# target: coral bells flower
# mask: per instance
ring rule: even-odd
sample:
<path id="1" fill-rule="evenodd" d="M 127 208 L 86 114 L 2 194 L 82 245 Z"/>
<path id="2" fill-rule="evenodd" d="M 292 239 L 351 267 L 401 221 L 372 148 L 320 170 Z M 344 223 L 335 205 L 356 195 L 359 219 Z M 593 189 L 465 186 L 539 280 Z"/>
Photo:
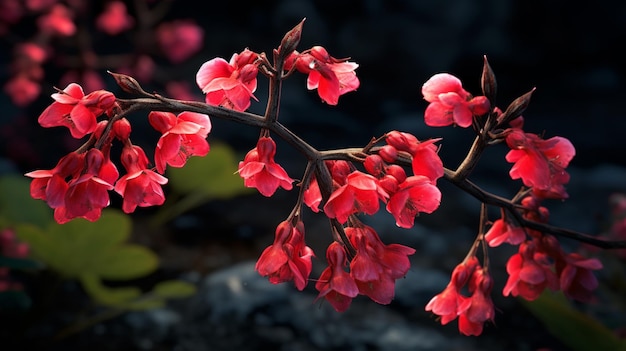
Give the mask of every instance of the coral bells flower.
<path id="1" fill-rule="evenodd" d="M 569 197 L 563 186 L 569 181 L 569 174 L 564 170 L 575 155 L 575 148 L 568 139 L 560 137 L 554 137 L 544 140 L 535 134 L 525 133 L 520 129 L 512 128 L 506 138 L 506 143 L 511 149 L 506 156 L 507 161 L 514 164 L 509 173 L 512 179 L 522 179 L 523 183 L 545 198 L 566 198 Z"/>
<path id="2" fill-rule="evenodd" d="M 211 129 L 211 123 L 208 115 L 191 112 L 183 112 L 176 116 L 172 113 L 166 112 L 156 112 L 154 111 L 149 113 L 149 121 L 152 126 L 162 134 L 157 144 L 154 157 L 157 170 L 161 174 L 165 173 L 166 163 L 173 167 L 183 167 L 190 156 L 205 156 L 209 151 L 209 145 L 206 139 Z"/>
<path id="3" fill-rule="evenodd" d="M 312 269 L 312 264 L 311 259 L 314 255 L 313 250 L 304 243 L 304 224 L 299 219 L 294 227 L 289 221 L 283 221 L 277 226 L 274 243 L 264 250 L 256 264 L 255 268 L 261 276 L 268 276 L 271 283 L 276 284 L 288 281 L 293 280 L 297 289 L 301 291 L 305 288 Z"/>
<path id="4" fill-rule="evenodd" d="M 392 301 L 395 291 L 395 280 L 405 276 L 411 266 L 408 256 L 414 254 L 415 250 L 407 246 L 396 244 L 385 245 L 374 230 L 370 226 L 346 227 L 345 232 L 351 243 L 356 250 L 356 254 L 350 263 L 350 273 L 359 288 L 359 293 L 368 296 L 374 301 L 381 304 L 388 304 Z"/>
<path id="5" fill-rule="evenodd" d="M 586 258 L 577 253 L 570 253 L 565 256 L 561 263 L 557 263 L 557 271 L 560 271 L 559 281 L 560 283 L 560 288 L 567 297 L 583 302 L 589 302 L 592 298 L 592 291 L 598 287 L 598 282 L 595 276 L 593 275 L 592 270 L 598 270 L 602 268 L 602 264 L 599 260 Z M 563 266 L 562 268 L 558 266 Z"/>
<path id="6" fill-rule="evenodd" d="M 442 292 L 432 298 L 424 309 L 433 313 L 441 317 L 440 323 L 444 325 L 455 319 L 469 308 L 471 304 L 471 300 L 467 297 L 461 294 L 461 290 L 468 281 L 479 264 L 475 256 L 468 260 L 457 265 L 453 271 L 450 282 Z"/>
<path id="7" fill-rule="evenodd" d="M 341 223 L 345 223 L 350 215 L 361 212 L 372 215 L 379 210 L 379 200 L 386 200 L 388 195 L 378 184 L 377 179 L 370 175 L 359 171 L 354 171 L 347 176 L 345 184 L 335 190 L 330 196 L 324 207 L 325 214 L 330 218 L 335 218 Z"/>
<path id="8" fill-rule="evenodd" d="M 253 94 L 257 87 L 257 79 L 258 69 L 255 62 L 258 57 L 256 53 L 246 49 L 239 54 L 234 54 L 229 63 L 221 58 L 215 58 L 203 64 L 200 68 L 196 75 L 196 81 L 198 85 L 206 95 L 206 102 L 211 105 L 227 107 L 239 111 L 244 111 L 248 109 L 251 104 L 250 99 L 252 98 L 256 99 Z"/>
<path id="9" fill-rule="evenodd" d="M 326 257 L 329 265 L 321 274 L 315 286 L 319 293 L 318 298 L 324 297 L 333 307 L 337 312 L 342 312 L 348 309 L 353 298 L 359 294 L 359 290 L 356 283 L 350 274 L 343 269 L 347 263 L 346 253 L 342 245 L 337 242 L 333 242 L 327 247 Z"/>
<path id="10" fill-rule="evenodd" d="M 473 116 L 479 116 L 488 112 L 490 108 L 490 101 L 484 96 L 472 97 L 469 92 L 463 89 L 461 81 L 455 76 L 445 73 L 441 73 L 433 76 L 422 86 L 422 92 L 424 99 L 430 103 L 427 108 L 424 116 L 426 124 L 433 127 L 448 126 L 454 124 L 465 128 L 471 126 Z"/>
<path id="11" fill-rule="evenodd" d="M 441 192 L 436 186 L 432 184 L 430 179 L 425 176 L 410 176 L 398 185 L 397 191 L 391 195 L 386 207 L 387 211 L 393 215 L 396 220 L 396 225 L 403 228 L 409 228 L 413 227 L 415 218 L 420 212 L 431 213 L 439 207 L 441 199 Z"/>
<path id="12" fill-rule="evenodd" d="M 30 195 L 35 199 L 40 199 L 46 201 L 48 205 L 53 209 L 59 207 L 64 206 L 65 193 L 67 192 L 68 185 L 66 181 L 67 178 L 77 178 L 84 167 L 84 154 L 80 154 L 75 152 L 72 152 L 61 158 L 55 167 L 50 170 L 37 170 L 24 174 L 28 177 L 33 178 L 30 185 Z"/>
<path id="13" fill-rule="evenodd" d="M 302 54 L 294 52 L 287 60 L 285 69 L 295 68 L 302 73 L 308 74 L 307 87 L 310 90 L 317 89 L 320 97 L 323 101 L 331 105 L 337 105 L 339 96 L 357 89 L 360 84 L 359 80 L 354 71 L 358 68 L 358 64 L 351 62 L 346 59 L 337 59 L 329 55 L 325 48 L 319 46 L 315 46 L 306 53 Z"/>
<path id="14" fill-rule="evenodd" d="M 525 229 L 511 224 L 507 222 L 505 218 L 495 220 L 492 225 L 485 235 L 485 239 L 491 247 L 496 247 L 505 242 L 512 245 L 518 245 L 522 243 L 526 237 Z"/>
<path id="15" fill-rule="evenodd" d="M 538 250 L 537 242 L 534 240 L 522 243 L 519 247 L 519 252 L 511 257 L 507 263 L 506 268 L 509 277 L 503 290 L 503 295 L 520 296 L 529 301 L 535 300 L 543 291 L 547 287 L 554 291 L 559 288 L 558 278 L 554 272 L 550 263 L 550 259 L 545 253 Z"/>
<path id="16" fill-rule="evenodd" d="M 276 152 L 276 145 L 272 138 L 268 137 L 260 137 L 255 148 L 248 152 L 243 161 L 239 163 L 238 173 L 244 180 L 244 186 L 256 188 L 261 194 L 267 197 L 272 196 L 279 186 L 286 190 L 291 190 L 293 181 L 282 167 L 273 160 Z"/>
<path id="17" fill-rule="evenodd" d="M 115 185 L 114 190 L 124 198 L 122 206 L 122 210 L 126 213 L 131 213 L 138 207 L 145 207 L 164 204 L 165 198 L 161 185 L 166 184 L 168 180 L 161 175 L 147 168 L 149 161 L 145 153 L 141 147 L 134 145 L 127 145 L 122 150 L 121 161 L 127 172 L 126 174 L 119 179 Z"/>
<path id="18" fill-rule="evenodd" d="M 55 101 L 42 112 L 38 119 L 39 124 L 43 127 L 65 126 L 69 128 L 72 136 L 77 139 L 95 131 L 97 123 L 97 116 L 113 108 L 116 104 L 115 97 L 111 92 L 100 90 L 91 93 L 85 96 L 82 87 L 75 83 L 71 83 L 62 91 L 52 94 L 52 97 Z"/>
<path id="19" fill-rule="evenodd" d="M 493 321 L 494 317 L 494 305 L 490 296 L 493 285 L 493 280 L 483 267 L 478 267 L 473 273 L 468 284 L 471 295 L 469 299 L 470 303 L 469 307 L 459 315 L 458 327 L 461 333 L 467 336 L 472 335 L 477 336 L 482 334 L 484 322 L 489 321 Z"/>

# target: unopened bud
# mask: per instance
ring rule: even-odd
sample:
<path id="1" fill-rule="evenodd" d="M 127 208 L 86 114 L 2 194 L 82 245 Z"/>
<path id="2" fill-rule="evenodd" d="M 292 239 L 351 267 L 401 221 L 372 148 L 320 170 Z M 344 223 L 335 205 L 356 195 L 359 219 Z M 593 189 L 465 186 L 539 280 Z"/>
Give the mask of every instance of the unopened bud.
<path id="1" fill-rule="evenodd" d="M 379 178 L 383 172 L 384 166 L 384 162 L 381 156 L 375 154 L 373 155 L 368 155 L 365 159 L 363 164 L 367 172 L 377 178 Z"/>
<path id="2" fill-rule="evenodd" d="M 120 140 L 124 141 L 128 139 L 130 135 L 131 131 L 131 125 L 129 121 L 125 118 L 122 118 L 114 122 L 113 127 L 113 132 L 116 137 Z"/>
<path id="3" fill-rule="evenodd" d="M 106 71 L 111 75 L 112 75 L 118 85 L 125 92 L 133 94 L 144 95 L 148 94 L 141 88 L 137 80 L 130 76 L 123 74 L 115 73 L 110 71 Z"/>
<path id="4" fill-rule="evenodd" d="M 495 75 L 487 60 L 487 56 L 484 56 L 484 62 L 482 74 L 481 79 L 481 86 L 483 93 L 491 103 L 493 105 L 495 104 L 495 100 L 497 91 L 497 84 L 496 80 Z"/>
<path id="5" fill-rule="evenodd" d="M 295 50 L 300 42 L 303 24 L 305 20 L 304 18 L 301 22 L 288 32 L 286 34 L 283 38 L 280 45 L 279 49 L 279 53 L 285 56 L 289 54 Z"/>
<path id="6" fill-rule="evenodd" d="M 500 116 L 498 121 L 498 125 L 501 126 L 516 118 L 522 114 L 526 109 L 529 105 L 532 94 L 536 88 L 533 88 L 532 90 L 514 100 L 507 108 L 504 113 Z"/>
<path id="7" fill-rule="evenodd" d="M 392 163 L 396 161 L 398 156 L 398 151 L 394 146 L 390 145 L 385 145 L 380 148 L 380 149 L 378 153 L 382 158 L 385 162 Z"/>

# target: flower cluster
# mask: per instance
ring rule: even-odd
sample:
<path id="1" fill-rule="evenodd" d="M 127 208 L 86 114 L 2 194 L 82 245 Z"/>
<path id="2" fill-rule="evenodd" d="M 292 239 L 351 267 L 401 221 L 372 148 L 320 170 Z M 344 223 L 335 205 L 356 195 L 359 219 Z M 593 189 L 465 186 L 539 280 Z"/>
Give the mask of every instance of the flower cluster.
<path id="1" fill-rule="evenodd" d="M 150 123 L 161 135 L 154 154 L 157 173 L 152 170 L 144 150 L 130 141 L 131 127 L 130 122 L 119 114 L 120 107 L 111 91 L 99 90 L 85 95 L 81 86 L 73 83 L 51 96 L 55 101 L 39 115 L 39 124 L 44 127 L 66 126 L 74 138 L 90 137 L 85 144 L 62 158 L 53 169 L 28 172 L 26 176 L 33 178 L 30 189 L 32 198 L 44 200 L 54 211 L 55 220 L 61 224 L 78 217 L 93 221 L 100 217 L 102 209 L 111 204 L 108 191 L 113 190 L 123 197 L 123 210 L 127 213 L 133 212 L 136 208 L 163 204 L 165 197 L 161 186 L 168 181 L 163 175 L 167 166 L 182 167 L 190 156 L 205 156 L 210 149 L 206 138 L 212 127 L 208 115 L 190 112 L 182 112 L 178 116 L 168 112 L 151 112 L 148 117 Z M 122 177 L 109 155 L 114 139 L 122 143 L 121 162 L 127 172 Z"/>

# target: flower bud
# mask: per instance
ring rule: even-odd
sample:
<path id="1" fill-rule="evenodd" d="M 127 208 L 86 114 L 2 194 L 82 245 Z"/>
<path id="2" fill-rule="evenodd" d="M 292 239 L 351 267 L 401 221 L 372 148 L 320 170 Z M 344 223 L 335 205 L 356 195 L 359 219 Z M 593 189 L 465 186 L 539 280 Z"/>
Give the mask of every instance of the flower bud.
<path id="1" fill-rule="evenodd" d="M 383 172 L 384 166 L 384 162 L 381 156 L 373 154 L 375 155 L 368 155 L 365 160 L 363 164 L 367 172 L 377 178 L 379 178 Z"/>
<path id="2" fill-rule="evenodd" d="M 391 145 L 385 145 L 383 146 L 382 146 L 378 153 L 382 158 L 385 162 L 392 163 L 396 161 L 397 160 L 398 150 L 394 147 Z"/>
<path id="3" fill-rule="evenodd" d="M 301 22 L 288 32 L 286 34 L 283 38 L 279 47 L 279 55 L 287 55 L 295 50 L 300 42 L 303 24 L 305 20 L 304 18 Z"/>
<path id="4" fill-rule="evenodd" d="M 494 104 L 497 91 L 497 84 L 496 80 L 495 75 L 487 60 L 487 56 L 484 56 L 484 61 L 483 70 L 481 78 L 481 85 L 483 94 L 486 98 Z"/>
<path id="5" fill-rule="evenodd" d="M 143 95 L 147 94 L 141 87 L 137 81 L 137 80 L 130 76 L 124 74 L 114 73 L 110 71 L 106 71 L 111 75 L 112 75 L 118 85 L 124 91 L 131 94 Z"/>
<path id="6" fill-rule="evenodd" d="M 521 115 L 526 109 L 529 105 L 532 94 L 535 91 L 534 87 L 532 90 L 514 100 L 507 108 L 504 113 L 500 116 L 498 120 L 498 124 L 501 125 L 505 124 Z"/>
<path id="7" fill-rule="evenodd" d="M 123 141 L 128 140 L 129 137 L 131 132 L 131 125 L 129 121 L 125 118 L 122 118 L 114 122 L 113 127 L 113 132 L 116 137 L 120 140 Z"/>

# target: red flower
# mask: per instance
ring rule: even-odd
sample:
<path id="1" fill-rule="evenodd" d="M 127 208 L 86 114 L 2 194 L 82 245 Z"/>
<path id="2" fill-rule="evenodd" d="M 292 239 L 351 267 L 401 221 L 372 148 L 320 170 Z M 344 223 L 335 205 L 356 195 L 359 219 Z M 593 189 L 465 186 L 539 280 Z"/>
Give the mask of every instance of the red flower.
<path id="1" fill-rule="evenodd" d="M 196 81 L 198 85 L 206 95 L 206 102 L 211 105 L 227 107 L 239 111 L 244 111 L 248 109 L 251 103 L 250 98 L 256 99 L 253 94 L 257 87 L 257 79 L 258 69 L 255 63 L 258 55 L 247 49 L 239 54 L 234 54 L 229 63 L 221 58 L 216 58 L 204 63 L 200 68 L 196 75 Z"/>
<path id="2" fill-rule="evenodd" d="M 422 92 L 424 99 L 430 103 L 427 108 L 424 116 L 426 124 L 433 127 L 446 126 L 455 124 L 463 128 L 471 126 L 473 116 L 479 116 L 488 112 L 490 108 L 490 104 L 487 98 L 483 96 L 473 97 L 465 90 L 462 87 L 461 81 L 455 76 L 445 73 L 441 73 L 433 76 L 422 86 Z"/>
<path id="3" fill-rule="evenodd" d="M 302 73 L 308 74 L 307 87 L 310 90 L 317 89 L 320 97 L 323 101 L 331 105 L 337 105 L 339 96 L 357 89 L 360 84 L 359 80 L 354 71 L 359 66 L 356 63 L 347 61 L 347 59 L 337 59 L 329 55 L 325 48 L 320 46 L 316 46 L 310 49 L 308 53 L 302 54 L 295 52 L 289 57 L 286 63 L 286 69 L 290 69 L 294 64 L 296 69 Z"/>
<path id="4" fill-rule="evenodd" d="M 471 304 L 471 300 L 467 297 L 461 294 L 461 290 L 471 277 L 474 271 L 478 266 L 478 260 L 473 256 L 471 259 L 456 266 L 452 273 L 451 280 L 444 290 L 439 294 L 433 297 L 426 306 L 425 310 L 433 313 L 441 317 L 440 323 L 444 325 L 455 319 L 469 308 Z"/>
<path id="5" fill-rule="evenodd" d="M 95 221 L 100 217 L 102 209 L 110 204 L 108 190 L 113 189 L 113 184 L 119 175 L 115 167 L 108 157 L 106 158 L 100 150 L 96 149 L 90 149 L 85 156 L 85 170 L 79 177 L 68 182 L 68 188 L 65 197 L 65 206 L 59 207 L 55 209 L 55 218 L 58 223 L 63 223 L 77 217 L 81 217 L 91 221 Z"/>
<path id="6" fill-rule="evenodd" d="M 296 287 L 300 291 L 305 288 L 312 269 L 312 264 L 311 259 L 314 255 L 312 249 L 304 244 L 304 226 L 303 222 L 299 220 L 295 227 L 288 221 L 283 221 L 277 226 L 274 243 L 264 250 L 256 264 L 255 268 L 261 276 L 268 276 L 271 283 L 276 284 L 288 281 L 293 280 Z"/>
<path id="7" fill-rule="evenodd" d="M 346 254 L 342 245 L 337 242 L 333 242 L 328 246 L 326 256 L 329 266 L 324 269 L 317 282 L 315 288 L 320 292 L 318 298 L 323 297 L 331 304 L 336 311 L 341 312 L 347 310 L 351 303 L 352 299 L 358 295 L 359 290 L 354 280 L 349 273 L 344 270 L 347 262 Z"/>
<path id="8" fill-rule="evenodd" d="M 166 112 L 156 112 L 154 111 L 149 113 L 149 121 L 152 126 L 162 134 L 157 144 L 154 157 L 157 170 L 161 174 L 165 173 L 166 163 L 173 167 L 183 167 L 190 156 L 205 156 L 209 151 L 209 145 L 206 139 L 211 129 L 211 123 L 208 115 L 191 112 L 183 112 L 176 116 L 172 113 Z"/>
<path id="9" fill-rule="evenodd" d="M 494 306 L 490 295 L 493 285 L 493 280 L 489 274 L 482 267 L 478 267 L 473 273 L 469 282 L 469 292 L 472 294 L 469 300 L 470 304 L 468 308 L 459 315 L 459 331 L 466 336 L 472 335 L 477 336 L 482 334 L 484 322 L 489 321 L 493 321 L 494 317 Z"/>
<path id="10" fill-rule="evenodd" d="M 519 252 L 511 257 L 507 263 L 506 268 L 509 277 L 503 290 L 503 295 L 520 296 L 529 301 L 535 300 L 543 291 L 547 287 L 553 290 L 557 290 L 559 286 L 558 279 L 551 266 L 549 257 L 544 253 L 537 249 L 537 245 L 535 241 L 528 241 L 520 244 Z"/>
<path id="11" fill-rule="evenodd" d="M 134 20 L 127 12 L 126 5 L 121 1 L 113 1 L 106 4 L 105 9 L 98 17 L 96 20 L 96 25 L 98 29 L 109 35 L 116 35 L 132 27 Z"/>
<path id="12" fill-rule="evenodd" d="M 81 86 L 72 82 L 62 91 L 52 94 L 52 97 L 55 101 L 42 112 L 38 119 L 39 124 L 43 127 L 65 126 L 69 128 L 71 133 L 74 138 L 81 138 L 90 133 L 94 132 L 97 124 L 96 117 L 101 114 L 111 109 L 115 104 L 115 96 L 108 91 L 100 90 L 91 93 L 85 96 Z"/>
<path id="13" fill-rule="evenodd" d="M 308 188 L 304 192 L 303 198 L 303 202 L 315 213 L 319 212 L 319 206 L 322 200 L 322 196 L 316 178 L 313 176 L 310 181 Z"/>
<path id="14" fill-rule="evenodd" d="M 168 180 L 159 174 L 147 168 L 149 161 L 142 148 L 135 145 L 125 146 L 122 150 L 121 161 L 125 168 L 127 173 L 119 179 L 115 185 L 114 190 L 124 198 L 122 208 L 125 213 L 131 213 L 138 207 L 145 207 L 164 204 L 165 199 L 164 193 L 161 185 L 166 184 Z"/>
<path id="15" fill-rule="evenodd" d="M 390 197 L 386 207 L 387 211 L 393 215 L 396 220 L 396 225 L 403 228 L 409 228 L 413 227 L 415 218 L 419 212 L 431 213 L 439 207 L 441 199 L 441 192 L 436 186 L 432 184 L 430 179 L 424 176 L 410 176 L 398 185 L 397 191 Z"/>
<path id="16" fill-rule="evenodd" d="M 188 59 L 195 54 L 201 49 L 203 44 L 204 32 L 202 28 L 190 20 L 178 20 L 161 24 L 156 31 L 157 40 L 160 45 L 162 51 L 169 60 L 174 63 L 180 63 Z"/>
<path id="17" fill-rule="evenodd" d="M 81 154 L 72 152 L 61 158 L 55 167 L 50 170 L 37 170 L 25 174 L 25 176 L 33 178 L 30 187 L 30 195 L 35 199 L 40 199 L 46 201 L 48 205 L 53 209 L 64 205 L 65 194 L 68 187 L 66 180 L 68 178 L 77 178 L 84 167 L 84 158 L 85 154 Z"/>
<path id="18" fill-rule="evenodd" d="M 385 191 L 380 188 L 378 184 L 377 179 L 370 175 L 359 171 L 354 171 L 347 176 L 345 184 L 335 190 L 330 196 L 324 207 L 325 214 L 330 218 L 335 218 L 341 223 L 345 223 L 350 215 L 356 213 L 363 212 L 371 215 L 377 212 L 379 208 L 379 200 L 385 200 L 388 196 Z"/>
<path id="19" fill-rule="evenodd" d="M 65 6 L 61 4 L 55 4 L 50 11 L 50 12 L 39 17 L 37 22 L 40 30 L 43 33 L 50 33 L 61 36 L 71 36 L 76 32 L 76 28 L 74 24 L 70 10 Z"/>
<path id="20" fill-rule="evenodd" d="M 275 163 L 274 158 L 276 151 L 276 143 L 269 137 L 260 137 L 255 148 L 248 152 L 243 161 L 239 163 L 238 173 L 244 180 L 244 186 L 256 188 L 263 195 L 268 197 L 272 196 L 279 186 L 286 190 L 291 190 L 293 181 L 279 164 Z"/>
<path id="21" fill-rule="evenodd" d="M 512 179 L 522 179 L 523 183 L 543 198 L 568 198 L 563 185 L 569 181 L 569 175 L 565 170 L 575 153 L 575 148 L 567 138 L 555 137 L 545 140 L 532 133 L 524 133 L 521 129 L 512 128 L 505 140 L 511 149 L 506 156 L 507 161 L 514 164 L 509 173 Z"/>
<path id="22" fill-rule="evenodd" d="M 522 243 L 526 238 L 526 234 L 524 228 L 512 225 L 507 222 L 505 218 L 495 220 L 492 225 L 485 235 L 485 239 L 491 247 L 496 247 L 505 242 L 512 245 L 518 245 Z"/>
<path id="23" fill-rule="evenodd" d="M 570 253 L 565 256 L 562 263 L 557 265 L 557 271 L 560 271 L 559 281 L 561 290 L 568 297 L 583 302 L 589 302 L 592 298 L 592 291 L 598 287 L 598 281 L 591 271 L 601 269 L 602 265 L 600 261 L 594 258 L 586 258 L 577 253 Z"/>
<path id="24" fill-rule="evenodd" d="M 40 84 L 29 78 L 25 74 L 21 74 L 11 79 L 5 84 L 4 89 L 5 93 L 9 96 L 14 104 L 21 107 L 25 106 L 31 103 L 39 96 L 41 89 Z"/>

